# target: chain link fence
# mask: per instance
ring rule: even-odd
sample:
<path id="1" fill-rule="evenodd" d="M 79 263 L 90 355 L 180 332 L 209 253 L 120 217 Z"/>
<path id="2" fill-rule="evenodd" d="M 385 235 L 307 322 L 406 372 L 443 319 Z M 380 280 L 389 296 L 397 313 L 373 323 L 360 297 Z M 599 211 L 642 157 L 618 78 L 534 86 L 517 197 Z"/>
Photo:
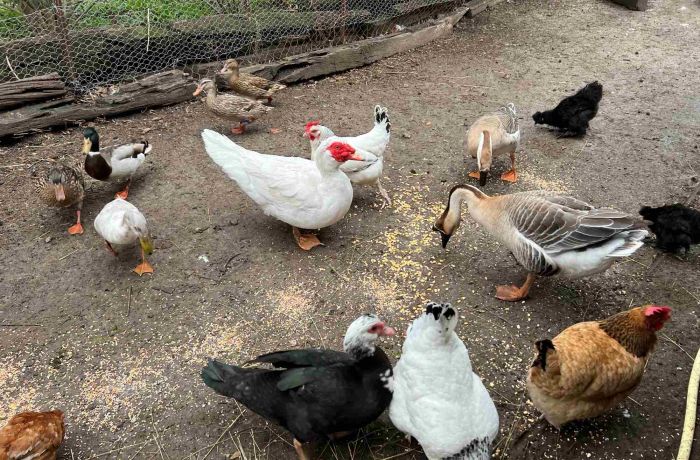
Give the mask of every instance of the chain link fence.
<path id="1" fill-rule="evenodd" d="M 68 86 L 76 93 L 84 93 L 98 86 L 129 80 L 143 74 L 235 57 L 245 64 L 265 63 L 288 56 L 391 32 L 452 9 L 463 0 L 0 0 L 0 48 L 2 55 L 0 66 L 0 82 L 57 72 Z"/>

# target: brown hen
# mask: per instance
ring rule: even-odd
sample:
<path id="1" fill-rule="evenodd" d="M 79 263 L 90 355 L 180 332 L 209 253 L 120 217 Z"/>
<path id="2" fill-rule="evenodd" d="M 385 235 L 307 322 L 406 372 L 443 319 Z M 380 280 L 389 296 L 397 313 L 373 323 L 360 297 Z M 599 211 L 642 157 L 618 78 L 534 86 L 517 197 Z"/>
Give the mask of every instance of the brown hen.
<path id="1" fill-rule="evenodd" d="M 18 414 L 11 418 L 8 424 L 0 430 L 0 460 L 55 460 L 57 451 L 63 440 L 65 431 L 63 413 L 58 410 L 47 412 L 27 412 Z"/>
<path id="2" fill-rule="evenodd" d="M 670 307 L 649 305 L 622 312 L 604 320 L 578 323 L 564 330 L 552 340 L 541 340 L 536 343 L 537 355 L 528 373 L 527 386 L 530 398 L 548 421 L 557 428 L 570 421 L 595 417 L 611 409 L 628 396 L 640 382 L 648 360 L 657 340 L 656 333 L 670 317 Z"/>

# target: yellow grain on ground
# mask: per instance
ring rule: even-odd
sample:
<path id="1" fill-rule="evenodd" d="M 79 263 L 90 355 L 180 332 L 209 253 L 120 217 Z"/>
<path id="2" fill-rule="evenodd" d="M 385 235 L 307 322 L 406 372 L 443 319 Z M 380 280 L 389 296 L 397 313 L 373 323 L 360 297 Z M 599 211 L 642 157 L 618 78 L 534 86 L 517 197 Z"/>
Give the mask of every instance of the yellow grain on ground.
<path id="1" fill-rule="evenodd" d="M 37 393 L 36 389 L 30 386 L 25 382 L 20 382 L 23 366 L 17 363 L 7 362 L 0 369 L 0 389 L 4 389 L 0 393 L 0 422 L 8 419 L 17 413 L 30 410 L 38 410 L 36 399 Z M 20 393 L 12 392 L 7 389 L 14 389 L 21 388 Z"/>
<path id="2" fill-rule="evenodd" d="M 431 230 L 434 220 L 443 210 L 441 203 L 430 203 L 425 197 L 431 195 L 427 186 L 409 185 L 394 196 L 394 211 L 399 217 L 400 225 L 383 233 L 380 241 L 384 248 L 383 254 L 377 261 L 385 275 L 379 284 L 374 286 L 378 299 L 383 299 L 378 308 L 400 312 L 405 319 L 412 316 L 425 300 L 427 293 L 421 289 L 427 285 L 433 268 L 429 265 L 430 259 L 426 253 L 433 250 L 437 243 L 435 235 Z M 398 301 L 394 299 L 412 299 L 412 301 Z"/>
<path id="3" fill-rule="evenodd" d="M 136 420 L 144 404 L 153 398 L 164 397 L 164 390 L 167 386 L 164 375 L 164 367 L 160 366 L 153 362 L 150 355 L 151 351 L 141 351 L 139 355 L 121 360 L 100 363 L 97 368 L 87 373 L 80 385 L 79 397 L 92 411 L 79 411 L 81 422 L 100 429 L 107 429 L 113 432 L 117 430 L 120 420 L 124 415 L 132 422 Z"/>
<path id="4" fill-rule="evenodd" d="M 563 181 L 556 179 L 548 179 L 537 176 L 527 171 L 518 171 L 519 180 L 526 186 L 527 190 L 545 190 L 560 193 L 570 193 L 570 186 Z"/>
<path id="5" fill-rule="evenodd" d="M 297 321 L 313 313 L 313 302 L 308 293 L 305 293 L 298 285 L 292 285 L 278 291 L 270 292 L 267 297 L 274 309 L 281 315 Z"/>

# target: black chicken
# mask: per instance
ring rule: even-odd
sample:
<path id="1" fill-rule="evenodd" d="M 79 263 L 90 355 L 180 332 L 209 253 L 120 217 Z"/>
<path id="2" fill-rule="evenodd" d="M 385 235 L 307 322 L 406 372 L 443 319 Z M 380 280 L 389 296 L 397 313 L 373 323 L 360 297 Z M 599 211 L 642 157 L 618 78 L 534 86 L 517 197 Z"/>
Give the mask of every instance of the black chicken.
<path id="1" fill-rule="evenodd" d="M 688 251 L 691 244 L 696 244 L 700 243 L 700 211 L 689 208 L 677 202 L 676 204 L 663 206 L 654 208 L 646 206 L 641 208 L 640 214 L 645 220 L 653 222 L 649 226 L 650 230 L 656 235 L 658 248 L 671 252 L 677 252 L 681 249 Z"/>
<path id="2" fill-rule="evenodd" d="M 580 136 L 585 135 L 589 126 L 589 122 L 596 116 L 598 110 L 598 106 L 603 94 L 603 87 L 599 82 L 595 81 L 586 85 L 575 94 L 565 98 L 552 110 L 541 112 L 536 112 L 533 116 L 534 124 L 547 124 L 567 133 L 574 136 Z"/>
<path id="3" fill-rule="evenodd" d="M 306 349 L 275 352 L 260 356 L 250 362 L 268 363 L 278 369 L 244 368 L 225 364 L 211 360 L 201 373 L 204 383 L 221 395 L 234 398 L 254 412 L 287 429 L 294 435 L 294 445 L 300 459 L 307 459 L 302 443 L 341 438 L 374 421 L 391 403 L 391 393 L 388 388 L 392 373 L 391 364 L 386 354 L 374 343 L 382 336 L 392 336 L 395 330 L 385 325 L 376 315 L 363 315 L 354 321 L 347 330 L 344 341 L 344 352 L 330 350 Z"/>

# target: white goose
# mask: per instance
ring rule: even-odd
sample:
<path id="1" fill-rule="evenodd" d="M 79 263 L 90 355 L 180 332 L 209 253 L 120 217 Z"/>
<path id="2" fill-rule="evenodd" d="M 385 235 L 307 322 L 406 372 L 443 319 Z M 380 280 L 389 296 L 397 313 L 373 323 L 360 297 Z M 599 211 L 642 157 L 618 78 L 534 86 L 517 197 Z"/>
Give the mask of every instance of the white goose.
<path id="1" fill-rule="evenodd" d="M 351 137 L 337 137 L 332 130 L 322 125 L 317 121 L 306 123 L 304 136 L 309 139 L 311 148 L 311 159 L 314 161 L 318 147 L 321 143 L 332 140 L 346 143 L 357 149 L 368 152 L 377 157 L 377 161 L 368 162 L 354 161 L 348 161 L 341 166 L 341 170 L 348 176 L 353 184 L 364 185 L 377 185 L 378 189 L 386 204 L 391 205 L 391 201 L 380 180 L 383 173 L 383 159 L 390 140 L 391 125 L 387 108 L 376 105 L 374 109 L 374 125 L 373 129 L 362 135 Z"/>
<path id="2" fill-rule="evenodd" d="M 210 130 L 203 130 L 202 136 L 207 154 L 247 195 L 261 207 L 266 215 L 272 216 L 292 226 L 295 241 L 303 250 L 309 250 L 322 243 L 313 234 L 301 234 L 300 229 L 320 229 L 334 224 L 343 218 L 349 209 L 353 198 L 352 186 L 347 176 L 340 171 L 340 165 L 349 160 L 372 162 L 378 160 L 371 153 L 359 151 L 345 143 L 333 141 L 322 143 L 315 161 L 302 158 L 261 154 L 244 148 L 222 135 Z"/>
<path id="3" fill-rule="evenodd" d="M 140 241 L 142 262 L 133 270 L 138 274 L 153 273 L 153 268 L 146 259 L 146 254 L 152 254 L 153 246 L 151 241 L 146 219 L 142 213 L 132 204 L 121 198 L 117 198 L 106 205 L 96 217 L 94 223 L 95 230 L 105 241 L 108 249 L 115 257 L 117 254 L 112 245 L 128 245 Z"/>
<path id="4" fill-rule="evenodd" d="M 608 269 L 617 259 L 631 255 L 643 245 L 642 241 L 649 233 L 644 222 L 631 215 L 608 208 L 596 208 L 580 200 L 543 191 L 525 192 L 491 197 L 471 185 L 459 185 L 451 189 L 447 207 L 432 228 L 441 234 L 443 249 L 460 224 L 461 204 L 465 202 L 472 217 L 511 251 L 519 263 L 529 271 L 524 286 L 498 286 L 496 297 L 508 301 L 516 301 L 526 298 L 536 275 L 549 276 L 560 274 L 571 277 L 582 277 L 602 272 Z"/>

